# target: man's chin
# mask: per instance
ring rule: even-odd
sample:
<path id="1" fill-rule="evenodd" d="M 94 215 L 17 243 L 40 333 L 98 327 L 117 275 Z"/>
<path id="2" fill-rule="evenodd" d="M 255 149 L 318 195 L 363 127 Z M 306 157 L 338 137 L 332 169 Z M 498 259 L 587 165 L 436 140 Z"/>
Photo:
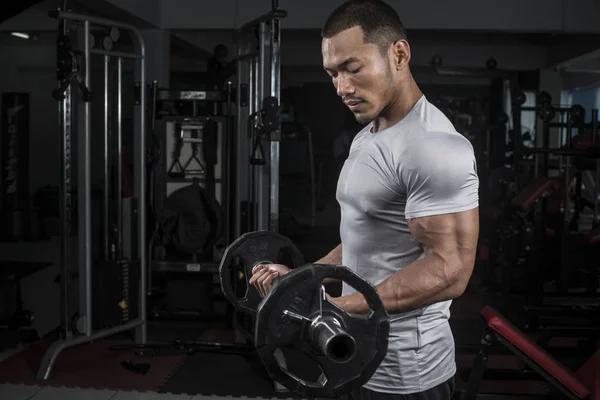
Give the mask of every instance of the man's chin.
<path id="1" fill-rule="evenodd" d="M 358 123 L 364 125 L 365 125 L 371 122 L 374 119 L 364 114 L 355 114 L 355 118 Z"/>

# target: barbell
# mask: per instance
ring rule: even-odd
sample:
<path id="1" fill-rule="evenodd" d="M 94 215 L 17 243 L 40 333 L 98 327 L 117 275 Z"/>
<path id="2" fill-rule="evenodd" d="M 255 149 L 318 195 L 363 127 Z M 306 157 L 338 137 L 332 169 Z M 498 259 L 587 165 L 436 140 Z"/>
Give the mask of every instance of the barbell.
<path id="1" fill-rule="evenodd" d="M 254 345 L 270 377 L 298 395 L 310 397 L 338 397 L 364 385 L 372 376 L 387 353 L 389 329 L 389 317 L 374 287 L 347 267 L 338 265 L 304 264 L 302 255 L 289 238 L 273 232 L 262 231 L 246 233 L 236 240 L 225 251 L 219 270 L 222 289 L 228 300 L 240 311 L 255 314 Z M 325 278 L 337 279 L 349 285 L 364 296 L 370 309 L 368 313 L 359 315 L 349 314 L 327 300 L 323 284 Z M 275 279 L 269 292 L 262 300 L 257 289 L 248 284 L 253 268 L 265 262 L 285 264 L 292 268 L 291 272 Z M 320 371 L 316 379 L 301 377 L 303 371 L 295 371 L 292 365 L 282 367 L 276 355 L 279 350 L 293 359 L 298 356 L 309 359 Z"/>

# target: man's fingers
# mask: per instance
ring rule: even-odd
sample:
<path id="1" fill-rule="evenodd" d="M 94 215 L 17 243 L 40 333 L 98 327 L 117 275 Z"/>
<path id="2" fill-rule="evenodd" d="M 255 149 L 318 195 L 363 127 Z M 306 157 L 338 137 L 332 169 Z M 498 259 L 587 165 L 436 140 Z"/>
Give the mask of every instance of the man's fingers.
<path id="1" fill-rule="evenodd" d="M 252 275 L 253 275 L 261 271 L 265 270 L 266 266 L 266 264 L 260 264 L 256 266 L 252 269 Z"/>
<path id="2" fill-rule="evenodd" d="M 260 288 L 259 291 L 260 292 L 262 297 L 264 297 L 268 291 L 270 287 L 270 280 L 269 280 L 272 275 L 272 273 L 268 271 L 266 271 L 266 273 L 261 276 L 257 281 L 257 286 Z"/>
<path id="3" fill-rule="evenodd" d="M 269 273 L 266 269 L 262 275 L 256 280 L 256 286 L 262 298 L 265 294 L 264 286 L 264 282 L 267 277 L 268 277 Z"/>
<path id="4" fill-rule="evenodd" d="M 249 281 L 250 286 L 251 285 L 254 285 L 258 280 L 264 276 L 264 275 L 269 273 L 269 270 L 265 269 L 261 269 L 254 272 L 254 273 Z"/>
<path id="5" fill-rule="evenodd" d="M 279 275 L 275 272 L 269 272 L 271 273 L 264 274 L 257 282 L 256 286 L 260 293 L 262 297 L 266 296 L 271 287 L 272 283 L 272 281 Z"/>
<path id="6" fill-rule="evenodd" d="M 279 276 L 279 272 L 275 266 L 275 264 L 260 264 L 253 269 L 251 278 L 248 280 L 249 284 L 256 287 L 262 297 L 266 296 L 267 292 L 270 290 L 273 280 Z"/>
<path id="7" fill-rule="evenodd" d="M 250 285 L 254 285 L 256 281 L 264 272 L 263 271 L 259 271 L 257 272 L 256 272 L 250 277 L 249 282 Z"/>
<path id="8" fill-rule="evenodd" d="M 270 289 L 272 285 L 273 280 L 278 277 L 278 273 L 276 272 L 271 272 L 266 278 L 264 282 L 263 283 L 263 287 L 265 290 L 265 296 Z"/>

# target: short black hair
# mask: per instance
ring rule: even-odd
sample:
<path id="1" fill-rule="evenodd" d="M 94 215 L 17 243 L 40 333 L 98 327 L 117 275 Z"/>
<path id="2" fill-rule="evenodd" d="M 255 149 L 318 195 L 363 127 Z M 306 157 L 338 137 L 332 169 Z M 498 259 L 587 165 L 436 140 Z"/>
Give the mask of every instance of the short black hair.
<path id="1" fill-rule="evenodd" d="M 335 9 L 327 19 L 322 31 L 322 38 L 330 38 L 345 30 L 358 26 L 362 28 L 365 43 L 369 43 L 376 44 L 379 48 L 383 55 L 386 52 L 391 44 L 399 40 L 406 40 L 407 36 L 406 31 L 397 13 L 392 6 L 380 0 L 349 0 L 344 3 Z"/>

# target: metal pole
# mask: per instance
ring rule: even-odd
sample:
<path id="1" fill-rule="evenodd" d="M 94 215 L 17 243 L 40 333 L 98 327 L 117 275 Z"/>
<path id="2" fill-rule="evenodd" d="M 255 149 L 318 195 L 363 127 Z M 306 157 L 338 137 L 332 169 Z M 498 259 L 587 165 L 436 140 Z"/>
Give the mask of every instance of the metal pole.
<path id="1" fill-rule="evenodd" d="M 594 198 L 593 221 L 592 227 L 595 229 L 598 227 L 600 221 L 598 219 L 599 207 L 599 199 L 600 173 L 600 159 L 596 158 L 595 163 L 595 183 L 593 192 Z M 591 119 L 592 117 L 592 146 L 594 153 L 596 150 L 597 143 L 598 125 L 598 109 L 593 109 Z"/>
<path id="2" fill-rule="evenodd" d="M 567 154 L 564 158 L 564 169 L 565 173 L 564 182 L 564 196 L 563 231 L 561 235 L 561 264 L 557 286 L 560 293 L 566 293 L 569 286 L 569 268 L 568 264 L 569 256 L 567 247 L 568 241 L 571 215 L 570 214 L 571 208 L 569 188 L 571 181 L 571 157 Z M 566 148 L 571 149 L 572 125 L 572 117 L 569 112 L 567 115 Z M 547 148 L 548 146 L 548 141 L 546 141 Z M 549 153 L 544 153 L 548 156 L 549 156 Z"/>
<path id="3" fill-rule="evenodd" d="M 125 324 L 105 329 L 88 336 L 80 336 L 67 340 L 55 341 L 47 350 L 42 361 L 36 377 L 40 380 L 47 380 L 49 377 L 53 366 L 58 356 L 62 351 L 79 345 L 88 343 L 95 340 L 99 340 L 110 336 L 129 331 L 133 329 L 144 325 L 145 321 L 141 319 L 136 319 Z"/>
<path id="4" fill-rule="evenodd" d="M 279 229 L 279 192 L 280 170 L 280 132 L 276 132 L 277 138 L 271 138 L 270 147 L 270 207 L 269 230 L 277 233 Z M 280 23 L 279 19 L 275 18 L 271 21 L 271 44 L 271 96 L 278 98 L 278 105 L 281 106 L 280 83 Z"/>
<path id="5" fill-rule="evenodd" d="M 138 184 L 138 190 L 136 194 L 139 202 L 138 227 L 138 252 L 140 259 L 140 286 L 139 291 L 140 311 L 140 319 L 144 322 L 139 328 L 136 342 L 145 344 L 147 340 L 147 331 L 145 322 L 147 317 L 147 277 L 148 273 L 147 266 L 146 237 L 146 218 L 147 214 L 146 207 L 146 108 L 146 73 L 145 44 L 140 32 L 135 29 L 133 30 L 138 36 L 141 57 L 140 68 L 140 96 L 139 121 L 140 125 L 139 134 L 139 162 L 137 166 Z"/>
<path id="6" fill-rule="evenodd" d="M 315 228 L 316 224 L 316 189 L 315 172 L 314 151 L 312 135 L 310 128 L 306 127 L 306 130 L 308 138 L 309 155 L 310 165 L 310 171 L 311 193 L 311 227 Z"/>
<path id="7" fill-rule="evenodd" d="M 151 111 L 151 115 L 150 119 L 151 127 L 151 133 L 154 140 L 154 144 L 157 146 L 160 146 L 156 139 L 157 136 L 156 131 L 156 122 L 158 86 L 158 81 L 154 80 L 152 84 L 152 96 L 151 94 L 152 104 L 150 105 Z M 154 177 L 156 168 L 152 164 L 152 168 L 150 171 L 149 184 L 150 186 L 148 190 L 150 194 L 150 206 L 151 212 L 155 212 L 155 181 Z M 149 277 L 148 284 L 149 289 L 151 290 L 152 284 L 152 276 L 150 273 Z M 158 154 L 153 154 L 154 157 L 159 156 L 160 158 L 160 151 L 158 151 Z M 152 262 L 151 256 L 147 262 Z"/>
<path id="8" fill-rule="evenodd" d="M 268 167 L 255 167 L 256 183 L 256 200 L 257 218 L 256 230 L 269 230 L 269 188 L 267 180 L 269 179 L 269 174 Z M 262 105 L 262 101 L 267 93 L 266 88 L 266 68 L 269 66 L 268 61 L 267 45 L 270 40 L 268 29 L 267 21 L 260 21 L 259 45 L 258 74 L 256 104 L 256 110 L 260 110 Z M 260 141 L 265 139 L 261 136 Z M 270 164 L 270 160 L 265 161 Z"/>
<path id="9" fill-rule="evenodd" d="M 61 173 L 59 185 L 59 198 L 60 238 L 61 293 L 61 335 L 65 339 L 69 336 L 70 328 L 69 296 L 71 255 L 70 252 L 70 236 L 72 220 L 71 195 L 71 134 L 72 122 L 71 118 L 72 98 L 72 93 L 71 86 L 68 86 L 64 94 L 65 96 L 58 106 L 61 137 L 60 141 L 61 167 Z M 69 35 L 69 29 L 68 22 L 62 19 L 59 22 L 59 35 Z M 60 4 L 61 9 L 66 10 L 67 6 L 67 0 L 62 0 Z"/>
<path id="10" fill-rule="evenodd" d="M 255 180 L 255 166 L 248 164 L 247 167 L 248 174 L 247 199 L 247 231 L 251 231 L 256 229 L 255 223 L 256 217 Z M 258 70 L 258 56 L 253 58 L 252 59 L 250 64 L 249 89 L 250 96 L 249 103 L 249 110 L 248 114 L 251 116 L 258 110 L 257 106 Z M 254 133 L 253 124 L 246 123 L 247 129 L 247 134 L 250 153 L 253 149 L 253 139 Z M 252 156 L 251 152 L 248 159 L 250 160 Z"/>
<path id="11" fill-rule="evenodd" d="M 159 81 L 155 80 L 152 83 L 152 99 L 153 103 L 151 105 L 151 130 L 153 134 L 155 134 L 156 124 L 156 120 L 157 104 L 156 104 L 158 92 L 158 82 Z"/>
<path id="12" fill-rule="evenodd" d="M 104 212 L 103 216 L 104 248 L 104 258 L 107 262 L 110 257 L 110 242 L 109 237 L 111 236 L 109 215 L 110 211 L 110 160 L 110 143 L 109 139 L 110 133 L 110 114 L 109 109 L 110 105 L 109 96 L 109 76 L 110 56 L 104 56 L 104 139 L 104 195 L 103 208 Z"/>
<path id="13" fill-rule="evenodd" d="M 225 229 L 224 233 L 225 241 L 228 245 L 231 241 L 231 220 L 229 216 L 232 215 L 231 210 L 232 197 L 231 172 L 232 163 L 231 159 L 233 156 L 231 149 L 232 135 L 231 130 L 232 102 L 232 81 L 227 81 L 227 98 L 225 122 L 224 130 L 222 134 L 223 139 L 222 144 L 223 148 L 222 152 L 225 156 L 224 172 L 222 168 L 221 176 L 224 180 L 224 189 L 222 199 L 223 206 L 226 207 L 227 213 Z"/>
<path id="14" fill-rule="evenodd" d="M 542 148 L 546 148 L 550 147 L 550 121 L 544 120 L 543 129 L 543 143 Z M 550 153 L 543 153 L 542 156 L 543 161 L 542 172 L 543 176 L 549 176 L 549 161 Z"/>
<path id="15" fill-rule="evenodd" d="M 62 125 L 61 156 L 63 163 L 61 170 L 61 177 L 62 189 L 60 195 L 60 199 L 61 211 L 60 215 L 61 223 L 60 227 L 61 241 L 62 288 L 61 292 L 62 296 L 63 326 L 65 338 L 68 334 L 69 330 L 69 307 L 68 305 L 71 257 L 70 248 L 70 235 L 72 223 L 71 190 L 72 190 L 71 181 L 71 127 L 72 91 L 70 86 L 65 93 L 65 98 L 60 104 L 61 121 Z"/>
<path id="16" fill-rule="evenodd" d="M 509 81 L 511 97 L 512 107 L 513 131 L 513 135 L 512 139 L 513 145 L 513 169 L 517 171 L 520 170 L 523 157 L 523 149 L 522 138 L 523 134 L 522 121 L 522 115 L 521 104 L 515 100 L 519 92 L 518 81 L 516 77 L 512 77 Z M 486 129 L 487 141 L 486 139 L 488 159 L 489 160 L 491 151 L 490 134 L 489 130 Z M 521 188 L 520 175 L 515 173 L 516 179 L 516 184 L 519 189 Z M 535 134 L 533 131 L 531 135 Z M 507 142 L 505 138 L 504 143 Z"/>
<path id="17" fill-rule="evenodd" d="M 123 257 L 123 207 L 122 184 L 122 173 L 123 169 L 122 162 L 122 95 L 123 85 L 122 81 L 123 75 L 123 60 L 120 56 L 117 60 L 117 145 L 117 163 L 116 191 L 117 209 L 117 249 L 116 256 L 119 258 Z"/>
<path id="18" fill-rule="evenodd" d="M 257 111 L 261 109 L 262 101 L 265 95 L 265 78 L 267 62 L 267 53 L 266 49 L 267 33 L 267 22 L 261 22 L 259 29 L 259 55 L 256 60 L 256 84 L 255 88 L 256 92 L 255 101 L 255 107 L 254 111 Z"/>
<path id="19" fill-rule="evenodd" d="M 141 56 L 138 54 L 136 54 L 121 52 L 108 51 L 100 49 L 92 49 L 91 48 L 90 53 L 94 55 L 106 55 L 117 58 L 132 59 L 141 59 Z"/>
<path id="20" fill-rule="evenodd" d="M 570 172 L 571 174 L 571 158 L 569 155 L 565 155 L 564 162 L 565 178 L 564 209 L 564 221 L 565 235 L 568 230 L 570 207 L 569 188 L 571 181 Z M 567 115 L 567 123 L 566 138 L 565 145 L 567 149 L 571 149 L 572 123 L 572 119 L 570 115 Z"/>
<path id="21" fill-rule="evenodd" d="M 92 299 L 91 232 L 91 164 L 90 159 L 91 115 L 91 103 L 86 101 L 84 104 L 84 133 L 78 137 L 80 144 L 79 148 L 80 152 L 78 156 L 79 162 L 79 180 L 78 184 L 79 190 L 78 213 L 80 265 L 84 268 L 84 307 L 85 311 L 84 326 L 84 332 L 86 336 L 92 336 Z M 90 22 L 86 20 L 84 23 L 84 40 L 85 82 L 86 87 L 91 90 L 90 67 Z"/>
<path id="22" fill-rule="evenodd" d="M 59 109 L 61 128 L 61 158 L 62 162 L 59 199 L 60 207 L 60 237 L 61 247 L 60 254 L 61 270 L 62 274 L 61 279 L 61 324 L 62 334 L 64 338 L 68 337 L 70 330 L 69 292 L 71 267 L 70 235 L 72 223 L 71 174 L 71 135 L 72 123 L 71 119 L 72 101 L 72 90 L 70 85 L 65 92 L 65 97 L 63 101 L 59 103 Z"/>
<path id="23" fill-rule="evenodd" d="M 234 213 L 234 226 L 233 233 L 234 237 L 239 237 L 242 233 L 241 229 L 242 225 L 242 217 L 241 200 L 244 192 L 248 193 L 243 186 L 244 177 L 248 178 L 248 172 L 244 174 L 242 166 L 246 156 L 246 149 L 242 144 L 242 140 L 248 136 L 243 134 L 248 123 L 243 112 L 243 98 L 242 100 L 245 71 L 244 67 L 248 62 L 238 60 L 237 64 L 236 91 L 236 123 L 235 136 L 232 140 L 235 150 L 235 195 L 232 197 Z M 239 45 L 238 54 L 242 51 L 241 42 Z M 250 169 L 246 164 L 246 171 Z"/>

